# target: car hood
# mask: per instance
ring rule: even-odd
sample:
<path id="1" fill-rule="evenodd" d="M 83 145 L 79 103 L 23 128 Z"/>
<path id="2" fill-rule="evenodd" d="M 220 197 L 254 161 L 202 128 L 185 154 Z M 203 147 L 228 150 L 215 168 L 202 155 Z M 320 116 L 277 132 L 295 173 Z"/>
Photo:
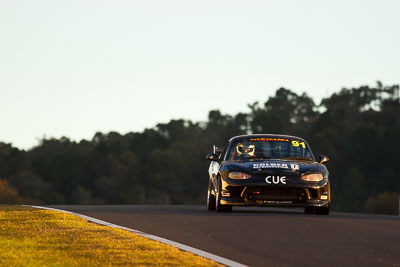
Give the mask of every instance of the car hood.
<path id="1" fill-rule="evenodd" d="M 252 161 L 227 162 L 223 165 L 223 169 L 230 171 L 240 171 L 245 172 L 250 174 L 263 172 L 264 173 L 268 173 L 287 174 L 289 173 L 294 174 L 298 174 L 320 172 L 324 174 L 326 173 L 326 168 L 322 165 L 316 162 L 307 161 L 291 160 L 265 160 L 257 161 Z"/>

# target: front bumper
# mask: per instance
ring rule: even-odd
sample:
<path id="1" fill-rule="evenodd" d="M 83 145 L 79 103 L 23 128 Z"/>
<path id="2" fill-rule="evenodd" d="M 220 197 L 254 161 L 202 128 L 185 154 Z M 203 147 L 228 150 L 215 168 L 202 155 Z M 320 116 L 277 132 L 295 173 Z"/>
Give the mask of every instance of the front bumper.
<path id="1" fill-rule="evenodd" d="M 291 207 L 329 207 L 330 199 L 329 185 L 327 181 L 322 182 L 318 184 L 314 184 L 290 186 L 286 186 L 251 184 L 246 185 L 244 184 L 238 185 L 240 184 L 227 183 L 223 183 L 221 204 L 225 205 L 242 206 L 268 206 Z"/>

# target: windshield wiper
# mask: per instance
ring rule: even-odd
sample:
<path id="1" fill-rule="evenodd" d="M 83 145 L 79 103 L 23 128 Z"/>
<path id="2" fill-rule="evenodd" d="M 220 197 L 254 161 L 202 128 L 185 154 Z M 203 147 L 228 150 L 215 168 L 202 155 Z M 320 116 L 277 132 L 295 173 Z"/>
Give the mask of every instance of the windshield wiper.
<path id="1" fill-rule="evenodd" d="M 312 161 L 312 159 L 311 158 L 301 157 L 286 157 L 281 159 L 297 160 L 303 160 Z"/>
<path id="2" fill-rule="evenodd" d="M 269 159 L 273 159 L 273 157 L 257 157 L 255 158 L 251 158 L 254 160 L 260 160 Z"/>

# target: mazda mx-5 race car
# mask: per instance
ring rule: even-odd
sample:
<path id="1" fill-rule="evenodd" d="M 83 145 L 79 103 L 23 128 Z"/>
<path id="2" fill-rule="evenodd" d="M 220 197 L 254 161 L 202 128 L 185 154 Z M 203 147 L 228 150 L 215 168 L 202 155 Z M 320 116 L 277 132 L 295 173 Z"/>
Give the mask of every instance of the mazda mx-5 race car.
<path id="1" fill-rule="evenodd" d="M 316 161 L 307 142 L 303 139 L 296 136 L 260 134 L 255 135 L 244 135 L 231 138 L 224 149 L 219 149 L 214 146 L 214 152 L 206 156 L 211 162 L 209 169 L 209 181 L 207 199 L 207 210 L 215 210 L 219 212 L 227 212 L 232 211 L 232 206 L 240 206 L 244 205 L 257 206 L 304 207 L 305 213 L 329 215 L 330 193 L 329 172 L 323 163 L 329 160 L 327 156 L 320 155 L 318 162 Z"/>

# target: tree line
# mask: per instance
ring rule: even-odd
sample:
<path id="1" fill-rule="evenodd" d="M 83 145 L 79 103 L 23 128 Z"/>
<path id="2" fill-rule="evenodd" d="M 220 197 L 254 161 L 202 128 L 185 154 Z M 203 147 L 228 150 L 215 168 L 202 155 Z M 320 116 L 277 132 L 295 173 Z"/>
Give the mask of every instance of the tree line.
<path id="1" fill-rule="evenodd" d="M 96 133 L 91 140 L 74 141 L 67 138 L 43 138 L 37 146 L 27 150 L 22 150 L 0 141 L 0 203 L 69 204 L 205 204 L 209 163 L 204 156 L 211 152 L 213 143 L 222 147 L 231 136 L 252 133 L 279 133 L 303 137 L 308 141 L 315 155 L 324 154 L 331 158 L 327 165 L 330 172 L 332 193 L 332 209 L 338 211 L 396 213 L 400 191 L 400 101 L 398 85 L 385 86 L 378 81 L 375 87 L 361 86 L 357 88 L 345 88 L 324 99 L 317 105 L 307 93 L 299 94 L 281 87 L 263 103 L 250 103 L 248 112 L 231 115 L 215 110 L 209 112 L 208 120 L 204 122 L 193 122 L 189 120 L 172 120 L 141 132 L 133 132 L 123 135 L 116 132 Z"/>

